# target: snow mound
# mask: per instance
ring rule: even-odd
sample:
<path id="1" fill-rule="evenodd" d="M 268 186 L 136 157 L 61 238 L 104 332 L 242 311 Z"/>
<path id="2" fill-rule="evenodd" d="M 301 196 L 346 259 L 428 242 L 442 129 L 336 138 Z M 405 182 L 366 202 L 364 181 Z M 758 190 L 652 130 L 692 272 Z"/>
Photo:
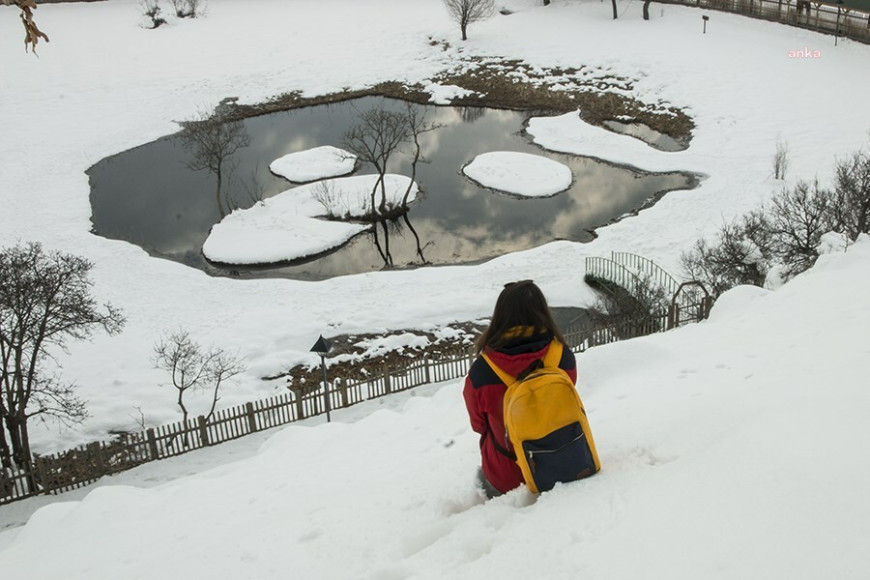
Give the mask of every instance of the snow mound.
<path id="1" fill-rule="evenodd" d="M 365 175 L 321 181 L 288 190 L 247 209 L 234 211 L 213 227 L 203 246 L 203 253 L 207 259 L 219 263 L 243 265 L 256 265 L 282 263 L 320 254 L 335 249 L 369 228 L 368 224 L 321 219 L 327 216 L 344 220 L 359 219 L 371 213 L 371 192 L 377 181 L 378 175 Z M 409 187 L 408 203 L 416 199 L 417 187 L 408 177 L 388 173 L 385 177 L 385 188 L 388 207 L 398 205 Z M 376 203 L 381 199 L 378 191 Z"/>
<path id="2" fill-rule="evenodd" d="M 463 173 L 485 187 L 525 197 L 545 197 L 552 196 L 569 188 L 573 178 L 570 168 L 559 162 L 537 155 L 515 152 L 490 152 L 479 155 L 470 163 L 463 168 Z"/>
<path id="3" fill-rule="evenodd" d="M 349 174 L 353 171 L 357 160 L 355 155 L 347 151 L 331 146 L 322 146 L 282 156 L 274 161 L 269 166 L 272 172 L 287 179 L 292 182 L 302 183 Z"/>

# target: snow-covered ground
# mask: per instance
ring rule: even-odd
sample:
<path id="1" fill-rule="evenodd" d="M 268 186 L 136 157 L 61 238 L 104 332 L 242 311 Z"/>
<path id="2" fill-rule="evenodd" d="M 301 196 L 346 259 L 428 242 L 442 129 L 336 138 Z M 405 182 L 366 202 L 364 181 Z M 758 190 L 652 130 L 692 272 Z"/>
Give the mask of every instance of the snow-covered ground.
<path id="1" fill-rule="evenodd" d="M 166 483 L 154 484 L 216 460 L 218 448 L 152 464 L 104 481 L 82 500 L 56 502 L 36 512 L 25 526 L 0 533 L 0 567 L 10 578 L 285 578 L 376 579 L 583 578 L 612 580 L 646 578 L 677 580 L 754 578 L 863 580 L 867 577 L 870 530 L 870 464 L 864 460 L 870 392 L 865 385 L 870 366 L 868 289 L 870 239 L 866 236 L 847 251 L 824 255 L 817 266 L 776 291 L 741 286 L 722 296 L 708 321 L 662 334 L 591 349 L 578 358 L 579 382 L 604 468 L 598 475 L 534 497 L 523 487 L 486 503 L 474 482 L 478 436 L 470 430 L 458 380 L 335 412 L 329 425 L 319 418 L 227 446 L 227 464 Z"/>
<path id="2" fill-rule="evenodd" d="M 620 2 L 620 19 L 612 22 L 609 5 L 591 0 L 555 0 L 545 8 L 536 0 L 501 0 L 514 13 L 472 25 L 465 43 L 437 0 L 209 0 L 206 17 L 150 30 L 139 28 L 139 0 L 113 0 L 106 2 L 41 5 L 35 15 L 52 42 L 40 45 L 38 58 L 24 53 L 16 10 L 0 6 L 0 245 L 32 240 L 92 259 L 96 296 L 122 308 L 129 320 L 122 334 L 75 345 L 60 359 L 65 379 L 76 381 L 92 415 L 78 430 L 33 429 L 36 450 L 55 450 L 104 436 L 110 430 L 137 429 L 141 409 L 149 426 L 178 419 L 172 390 L 150 361 L 153 344 L 167 331 L 183 325 L 198 341 L 241 353 L 249 369 L 237 385 L 224 390 L 222 406 L 274 394 L 282 383 L 259 378 L 317 358 L 307 351 L 319 335 L 434 326 L 486 316 L 505 281 L 535 278 L 555 306 L 584 306 L 594 299 L 582 283 L 584 257 L 617 250 L 639 253 L 676 272 L 679 256 L 698 236 L 711 234 L 726 220 L 756 206 L 785 184 L 772 178 L 772 159 L 778 139 L 789 144 L 789 178 L 830 180 L 834 160 L 866 144 L 870 118 L 869 47 L 780 25 L 713 12 L 703 35 L 699 9 L 653 5 L 651 22 L 641 21 L 639 3 Z M 592 244 L 557 242 L 476 265 L 372 273 L 317 281 L 217 279 L 177 263 L 153 258 L 137 246 L 91 235 L 87 168 L 107 156 L 176 131 L 177 124 L 231 96 L 252 104 L 292 90 L 309 97 L 395 80 L 430 86 L 435 101 L 446 102 L 456 87 L 432 87 L 432 78 L 460 60 L 476 56 L 520 59 L 535 67 L 579 67 L 629 78 L 635 98 L 682 107 L 697 124 L 689 149 L 678 153 L 656 151 L 636 141 L 585 125 L 574 114 L 536 122 L 530 129 L 542 145 L 648 169 L 685 169 L 707 175 L 696 190 L 670 193 L 652 208 L 602 230 Z M 577 497 L 580 520 L 590 526 L 623 508 L 676 517 L 691 546 L 679 552 L 687 563 L 705 554 L 691 548 L 695 515 L 659 510 L 654 492 L 669 493 L 664 479 L 661 489 L 644 488 L 648 507 L 629 489 L 594 492 L 596 503 Z M 805 343 L 780 350 L 768 365 L 763 348 L 746 373 L 766 377 L 786 366 L 800 379 L 826 369 L 843 379 L 868 357 L 860 338 L 828 353 L 843 364 L 830 366 L 800 350 Z M 393 490 L 402 507 L 410 489 L 448 484 L 448 496 L 468 506 L 466 470 L 399 463 L 433 475 L 407 480 Z M 452 523 L 428 526 L 425 513 L 446 511 L 425 497 L 422 508 L 405 513 L 436 546 L 456 548 L 464 556 L 506 553 L 507 547 L 470 539 L 461 546 L 437 541 Z M 632 388 L 654 356 L 613 349 L 636 364 L 603 365 L 617 376 L 606 384 L 612 392 Z M 664 440 L 693 441 L 697 431 L 711 429 L 706 405 L 695 423 L 690 415 L 662 422 Z M 843 302 L 820 291 L 785 318 L 793 324 L 823 316 Z M 851 413 L 858 406 L 845 395 L 828 392 L 844 381 L 818 380 L 808 401 L 830 395 L 831 415 Z M 512 506 L 494 508 L 469 524 L 476 537 L 511 523 Z M 705 343 L 701 333 L 689 353 L 721 350 L 722 365 L 740 356 L 741 340 Z M 449 385 L 421 414 L 450 412 L 458 434 L 457 387 Z M 599 425 L 627 420 L 614 394 L 596 400 Z M 668 543 L 655 541 L 613 564 L 617 570 L 640 565 Z M 702 506 L 710 482 L 700 475 L 675 491 Z M 813 512 L 781 533 L 817 538 Z M 770 350 L 793 342 L 794 327 L 769 328 Z M 843 551 L 867 532 L 851 519 L 840 522 L 855 532 L 836 537 Z M 643 519 L 644 526 L 619 527 L 619 534 L 661 536 L 661 527 Z M 336 426 L 312 430 L 314 445 L 337 446 Z M 399 417 L 358 427 L 386 433 L 407 420 Z M 816 482 L 831 461 L 828 456 L 807 467 L 807 482 Z M 470 453 L 467 432 L 452 448 L 465 469 Z M 817 334 L 834 338 L 846 319 L 818 323 Z M 568 532 L 544 551 L 566 565 L 579 556 L 556 554 L 556 547 L 572 536 Z M 370 470 L 363 445 L 346 474 Z M 852 311 L 867 313 L 867 293 L 850 297 Z M 789 58 L 789 50 L 821 50 L 821 59 Z M 626 427 L 621 446 L 631 437 L 643 449 L 646 433 Z M 834 468 L 858 455 L 837 444 Z M 736 525 L 719 497 L 712 517 Z M 603 474 L 583 488 L 602 489 L 618 484 Z M 856 252 L 848 267 L 867 270 L 866 252 Z M 416 561 L 435 562 L 440 549 L 420 551 Z M 597 537 L 606 528 L 582 528 L 574 538 Z M 757 391 L 747 392 L 748 401 L 724 401 L 746 411 Z M 841 492 L 822 495 L 837 506 L 847 506 Z M 720 491 L 731 495 L 741 469 L 725 473 L 733 485 Z M 658 353 L 671 338 L 657 338 L 646 347 Z M 720 439 L 700 437 L 712 446 L 727 446 L 724 427 Z M 382 577 L 403 577 L 402 569 L 384 566 Z M 687 390 L 680 404 L 706 404 Z M 190 402 L 194 414 L 208 407 L 205 397 Z M 706 456 L 697 455 L 688 471 L 708 465 Z M 151 493 L 119 490 L 103 493 L 108 497 Z M 745 540 L 721 535 L 720 548 Z M 772 528 L 752 523 L 749 538 Z M 770 421 L 785 424 L 789 415 L 771 412 Z M 687 372 L 698 358 L 680 354 Z M 575 504 L 570 500 L 550 505 L 553 512 Z M 642 397 L 656 398 L 658 389 L 648 386 Z M 290 454 L 302 460 L 307 452 L 296 446 Z M 826 436 L 842 433 L 832 420 Z M 666 372 L 659 383 L 674 392 Z M 803 565 L 810 549 L 792 558 Z M 345 474 L 329 485 L 349 484 Z M 383 484 L 370 480 L 373 496 Z M 672 453 L 663 443 L 657 456 Z"/>

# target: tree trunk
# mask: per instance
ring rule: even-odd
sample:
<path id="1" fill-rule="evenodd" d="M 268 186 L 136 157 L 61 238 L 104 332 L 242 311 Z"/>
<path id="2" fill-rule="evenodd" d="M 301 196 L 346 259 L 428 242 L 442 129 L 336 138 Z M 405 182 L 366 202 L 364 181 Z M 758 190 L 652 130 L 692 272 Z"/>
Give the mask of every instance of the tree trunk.
<path id="1" fill-rule="evenodd" d="M 381 217 L 385 216 L 387 212 L 387 195 L 385 183 L 385 175 L 382 174 L 379 179 L 380 183 L 381 194 L 379 208 L 379 212 Z"/>
<path id="2" fill-rule="evenodd" d="M 420 258 L 423 264 L 426 264 L 427 262 L 424 256 L 419 236 L 415 229 L 412 225 L 408 216 L 408 212 L 401 214 L 407 226 L 412 233 L 414 237 L 416 242 L 416 246 L 417 254 Z"/>
<path id="3" fill-rule="evenodd" d="M 34 492 L 38 491 L 35 479 L 33 473 L 26 419 L 23 419 L 17 416 L 7 416 L 6 422 L 12 449 L 12 462 L 14 466 L 25 471 L 26 475 L 26 484 L 29 491 Z"/>
<path id="4" fill-rule="evenodd" d="M 643 18 L 644 20 L 648 20 L 650 19 L 649 14 L 649 7 L 651 0 L 646 0 L 643 5 Z"/>
<path id="5" fill-rule="evenodd" d="M 462 39 L 463 41 L 467 40 L 467 36 L 466 32 L 467 30 L 467 26 L 466 22 L 461 24 L 461 29 Z"/>
<path id="6" fill-rule="evenodd" d="M 613 19 L 617 19 L 618 17 L 618 12 L 617 7 L 616 0 L 610 0 L 612 1 Z"/>
<path id="7" fill-rule="evenodd" d="M 385 254 L 379 241 L 378 232 L 378 224 L 379 223 L 375 222 L 372 232 L 373 232 L 374 242 L 377 250 L 383 261 L 386 266 L 387 264 L 387 257 Z"/>
<path id="8" fill-rule="evenodd" d="M 26 480 L 29 491 L 34 492 L 38 492 L 38 487 L 35 476 L 33 467 L 32 456 L 30 448 L 27 422 L 26 417 L 21 422 L 20 428 L 22 449 L 20 466 L 26 470 Z"/>
<path id="9" fill-rule="evenodd" d="M 23 462 L 22 460 L 24 456 L 22 445 L 20 423 L 17 417 L 13 416 L 9 416 L 6 420 L 7 428 L 11 445 L 11 451 L 12 463 L 18 467 L 23 467 Z"/>
<path id="10" fill-rule="evenodd" d="M 384 251 L 386 260 L 385 261 L 387 266 L 393 266 L 393 259 L 391 255 L 390 247 L 389 242 L 389 236 L 387 220 L 382 220 L 381 223 L 383 224 L 384 232 Z"/>
<path id="11" fill-rule="evenodd" d="M 216 195 L 216 199 L 220 215 L 221 218 L 225 217 L 226 214 L 224 210 L 221 197 L 222 181 L 222 173 L 220 168 L 216 171 L 217 182 Z"/>
<path id="12" fill-rule="evenodd" d="M 6 428 L 4 424 L 0 424 L 0 465 L 2 468 L 11 469 L 12 467 L 11 451 L 6 436 Z"/>

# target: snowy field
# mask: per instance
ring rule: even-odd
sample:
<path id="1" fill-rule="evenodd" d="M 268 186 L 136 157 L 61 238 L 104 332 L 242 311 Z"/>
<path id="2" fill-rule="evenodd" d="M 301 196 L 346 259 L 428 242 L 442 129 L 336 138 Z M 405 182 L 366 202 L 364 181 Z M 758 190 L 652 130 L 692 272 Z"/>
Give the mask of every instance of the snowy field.
<path id="1" fill-rule="evenodd" d="M 177 420 L 174 393 L 150 361 L 153 344 L 167 331 L 183 325 L 198 341 L 241 353 L 250 369 L 221 399 L 226 406 L 274 394 L 281 384 L 259 378 L 317 358 L 307 352 L 319 335 L 434 326 L 486 316 L 504 282 L 533 277 L 555 306 L 585 306 L 594 298 L 582 285 L 584 257 L 626 251 L 641 254 L 676 272 L 679 256 L 694 240 L 763 201 L 786 184 L 771 177 L 777 140 L 790 147 L 789 179 L 830 179 L 835 159 L 868 144 L 870 47 L 775 24 L 712 12 L 704 35 L 699 10 L 653 4 L 649 23 L 640 19 L 640 3 L 620 2 L 620 19 L 612 22 L 609 4 L 582 0 L 502 0 L 514 13 L 471 26 L 464 44 L 438 0 L 209 0 L 206 17 L 150 30 L 139 28 L 139 0 L 42 5 L 35 15 L 52 42 L 39 45 L 39 59 L 24 53 L 16 11 L 0 7 L 0 245 L 31 240 L 92 259 L 96 293 L 124 310 L 129 322 L 121 335 L 74 346 L 61 360 L 65 378 L 76 381 L 92 415 L 78 430 L 33 429 L 36 450 L 54 450 L 104 436 L 111 429 L 137 429 L 140 407 L 149 426 Z M 712 321 L 676 332 L 596 349 L 579 359 L 580 382 L 605 469 L 599 476 L 532 500 L 521 490 L 484 505 L 472 486 L 476 439 L 467 426 L 458 382 L 428 389 L 399 409 L 341 418 L 329 426 L 294 426 L 279 432 L 247 460 L 151 489 L 105 486 L 79 502 L 60 502 L 38 512 L 28 525 L 0 536 L 0 569 L 14 578 L 35 578 L 276 577 L 291 569 L 301 578 L 526 578 L 545 566 L 548 578 L 867 578 L 870 475 L 864 457 L 870 329 L 870 245 L 865 240 L 775 292 L 740 288 L 718 302 Z M 177 124 L 231 96 L 252 104 L 291 90 L 314 96 L 395 80 L 429 86 L 435 102 L 448 102 L 456 87 L 436 87 L 431 79 L 463 58 L 497 55 L 542 67 L 589 67 L 631 79 L 636 99 L 682 107 L 697 124 L 689 150 L 665 154 L 629 138 L 588 126 L 572 114 L 532 122 L 529 131 L 541 146 L 653 170 L 682 169 L 706 175 L 697 190 L 670 193 L 655 206 L 606 229 L 590 244 L 557 242 L 476 265 L 363 274 L 318 282 L 220 279 L 91 233 L 87 169 L 100 159 L 176 131 Z M 788 53 L 805 48 L 821 51 L 821 59 L 788 58 Z M 191 402 L 194 414 L 208 407 L 205 397 Z"/>
<path id="2" fill-rule="evenodd" d="M 75 346 L 63 363 L 65 377 L 76 382 L 92 416 L 78 431 L 33 429 L 36 449 L 52 450 L 102 437 L 110 430 L 137 429 L 140 407 L 149 426 L 176 420 L 179 416 L 164 374 L 151 366 L 152 347 L 164 333 L 183 325 L 198 342 L 240 352 L 249 368 L 237 386 L 227 389 L 220 403 L 227 406 L 275 394 L 282 384 L 259 379 L 302 361 L 318 362 L 308 351 L 318 336 L 438 325 L 487 315 L 502 284 L 513 279 L 534 278 L 556 306 L 584 306 L 593 299 L 582 283 L 584 257 L 617 250 L 640 253 L 675 271 L 679 256 L 698 236 L 715 231 L 723 221 L 754 207 L 783 185 L 772 179 L 772 158 L 778 138 L 789 144 L 792 178 L 829 178 L 834 159 L 865 144 L 870 123 L 870 83 L 862 82 L 870 47 L 842 40 L 835 50 L 832 38 L 797 29 L 714 13 L 703 36 L 699 10 L 656 5 L 651 22 L 641 21 L 639 6 L 624 2 L 617 22 L 599 2 L 561 0 L 544 7 L 534 0 L 504 0 L 513 13 L 471 26 L 468 42 L 458 41 L 458 30 L 437 0 L 367 0 L 364 8 L 353 0 L 250 0 L 210 0 L 206 17 L 150 30 L 139 28 L 139 0 L 112 0 L 108 2 L 44 5 L 37 12 L 39 25 L 50 34 L 51 43 L 39 45 L 39 58 L 24 54 L 16 11 L 0 8 L 0 88 L 0 197 L 0 244 L 34 240 L 93 260 L 96 296 L 123 309 L 129 320 L 122 334 Z M 532 125 L 536 138 L 549 147 L 631 164 L 643 169 L 684 169 L 708 176 L 696 190 L 672 193 L 654 207 L 605 230 L 590 244 L 558 242 L 477 265 L 362 274 L 319 282 L 216 279 L 177 263 L 153 258 L 136 246 L 91 235 L 88 179 L 84 171 L 102 158 L 177 131 L 176 121 L 190 119 L 230 96 L 252 104 L 291 90 L 314 96 L 394 80 L 429 86 L 435 100 L 447 101 L 456 87 L 436 88 L 430 79 L 462 59 L 476 55 L 521 59 L 533 66 L 584 66 L 632 79 L 635 97 L 649 103 L 670 103 L 686 110 L 698 126 L 688 151 L 663 154 L 633 139 L 589 127 L 570 115 Z M 788 51 L 806 47 L 822 50 L 822 59 L 788 59 Z M 841 115 L 811 105 L 835 100 Z M 194 414 L 207 408 L 207 397 L 191 401 Z"/>

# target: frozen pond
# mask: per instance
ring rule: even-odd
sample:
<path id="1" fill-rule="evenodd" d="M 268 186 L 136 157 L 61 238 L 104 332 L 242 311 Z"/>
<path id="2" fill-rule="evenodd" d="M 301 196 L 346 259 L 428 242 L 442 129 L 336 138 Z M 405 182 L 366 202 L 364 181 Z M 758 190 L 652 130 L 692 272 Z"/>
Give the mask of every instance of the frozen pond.
<path id="1" fill-rule="evenodd" d="M 413 105 L 440 128 L 421 135 L 423 162 L 417 164 L 416 178 L 422 193 L 404 218 L 378 225 L 378 243 L 382 246 L 387 238 L 395 267 L 478 262 L 512 251 L 527 249 L 558 239 L 587 241 L 593 238 L 592 230 L 651 203 L 662 192 L 693 187 L 693 178 L 686 174 L 642 174 L 589 159 L 545 151 L 531 143 L 523 130 L 526 113 L 504 110 Z M 301 262 L 266 268 L 221 267 L 207 262 L 200 251 L 210 229 L 230 207 L 249 208 L 257 197 L 270 197 L 297 185 L 270 173 L 269 164 L 284 155 L 326 145 L 341 147 L 345 133 L 357 123 L 359 113 L 376 108 L 404 110 L 406 103 L 374 96 L 335 104 L 303 108 L 243 120 L 249 143 L 229 157 L 223 168 L 223 207 L 218 206 L 215 174 L 207 170 L 194 171 L 188 167 L 193 154 L 178 135 L 169 136 L 103 160 L 90 169 L 93 232 L 104 237 L 129 241 L 157 256 L 179 261 L 215 275 L 268 276 L 317 279 L 381 269 L 385 265 L 371 232 L 361 234 L 336 251 Z M 478 155 L 494 151 L 513 151 L 541 155 L 570 167 L 574 179 L 569 189 L 551 197 L 528 199 L 487 190 L 463 175 L 461 169 Z M 410 176 L 412 150 L 394 156 L 387 171 Z M 372 167 L 361 163 L 355 174 L 376 173 Z"/>

